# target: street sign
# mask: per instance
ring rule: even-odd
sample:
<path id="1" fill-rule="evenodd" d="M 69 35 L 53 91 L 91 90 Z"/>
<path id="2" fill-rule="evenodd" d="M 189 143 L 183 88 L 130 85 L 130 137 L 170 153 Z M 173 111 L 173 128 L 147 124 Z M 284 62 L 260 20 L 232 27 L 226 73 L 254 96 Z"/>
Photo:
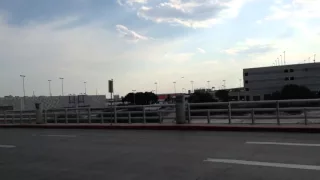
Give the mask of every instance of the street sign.
<path id="1" fill-rule="evenodd" d="M 113 80 L 109 80 L 108 83 L 109 93 L 113 93 Z"/>

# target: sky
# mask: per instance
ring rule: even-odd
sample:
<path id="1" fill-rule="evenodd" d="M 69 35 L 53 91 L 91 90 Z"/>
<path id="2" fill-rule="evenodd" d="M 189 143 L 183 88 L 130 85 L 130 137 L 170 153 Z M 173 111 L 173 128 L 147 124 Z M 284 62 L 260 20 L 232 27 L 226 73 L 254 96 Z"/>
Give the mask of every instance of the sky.
<path id="1" fill-rule="evenodd" d="M 123 96 L 132 90 L 141 91 L 151 91 L 157 89 L 157 93 L 174 93 L 174 82 L 176 82 L 176 92 L 192 89 L 191 82 L 194 81 L 194 89 L 209 87 L 221 88 L 225 79 L 227 88 L 238 87 L 242 84 L 242 68 L 272 66 L 279 57 L 280 63 L 284 64 L 284 50 L 286 64 L 304 63 L 314 59 L 314 54 L 320 54 L 320 0 L 45 0 L 0 0 L 0 96 L 12 95 L 17 96 L 23 96 L 22 79 L 19 75 L 25 75 L 25 87 L 27 96 L 31 96 L 34 92 L 36 96 L 49 95 L 49 87 L 48 80 L 51 80 L 52 95 L 61 95 L 61 82 L 60 77 L 64 77 L 64 94 L 79 94 L 85 91 L 84 82 L 87 82 L 87 94 L 108 94 L 108 79 L 114 79 L 114 93 Z"/>

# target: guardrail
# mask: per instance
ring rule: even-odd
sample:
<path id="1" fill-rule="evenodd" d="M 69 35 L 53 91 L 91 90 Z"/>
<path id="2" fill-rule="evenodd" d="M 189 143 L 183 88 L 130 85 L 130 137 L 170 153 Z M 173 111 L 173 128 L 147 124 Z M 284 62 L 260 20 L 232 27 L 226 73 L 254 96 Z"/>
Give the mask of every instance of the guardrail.
<path id="1" fill-rule="evenodd" d="M 305 99 L 303 100 L 290 100 L 268 101 L 245 101 L 202 103 L 186 103 L 186 119 L 187 123 L 230 124 L 298 124 L 320 124 L 320 99 Z M 105 108 L 76 108 L 43 110 L 43 119 L 45 123 L 173 123 L 176 117 L 175 104 L 164 104 L 162 105 L 153 105 L 117 106 Z M 5 111 L 0 114 L 0 123 L 18 123 L 22 124 L 27 123 L 34 123 L 36 119 L 35 111 Z"/>

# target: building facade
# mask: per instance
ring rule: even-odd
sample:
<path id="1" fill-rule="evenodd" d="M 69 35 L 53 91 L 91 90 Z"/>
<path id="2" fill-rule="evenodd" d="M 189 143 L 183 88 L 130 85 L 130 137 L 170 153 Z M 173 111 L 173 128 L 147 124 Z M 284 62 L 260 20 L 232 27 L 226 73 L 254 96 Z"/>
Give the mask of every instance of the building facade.
<path id="1" fill-rule="evenodd" d="M 246 100 L 268 100 L 272 93 L 276 91 L 281 91 L 282 87 L 289 84 L 293 84 L 305 86 L 314 92 L 319 92 L 320 88 L 320 63 L 307 63 L 303 64 L 286 65 L 278 66 L 264 67 L 245 69 L 243 71 L 243 75 L 244 87 L 245 91 L 242 95 L 246 97 Z"/>
<path id="2" fill-rule="evenodd" d="M 51 109 L 74 108 L 88 107 L 95 108 L 102 108 L 106 107 L 106 99 L 105 95 L 71 95 L 69 96 L 55 96 L 23 97 L 18 97 L 8 96 L 1 98 L 0 99 L 0 111 L 7 110 L 35 110 L 35 104 L 37 103 L 41 103 L 42 108 L 45 109 Z"/>

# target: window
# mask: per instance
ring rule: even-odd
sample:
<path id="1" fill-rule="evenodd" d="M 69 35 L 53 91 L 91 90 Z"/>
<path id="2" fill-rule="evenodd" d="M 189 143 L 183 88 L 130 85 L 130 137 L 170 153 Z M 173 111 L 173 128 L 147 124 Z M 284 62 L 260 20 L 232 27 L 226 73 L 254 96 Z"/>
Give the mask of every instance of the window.
<path id="1" fill-rule="evenodd" d="M 287 77 L 285 77 L 285 81 L 288 81 L 290 79 Z"/>
<path id="2" fill-rule="evenodd" d="M 248 72 L 247 72 L 243 74 L 246 76 L 248 76 Z"/>
<path id="3" fill-rule="evenodd" d="M 246 91 L 249 91 L 249 88 L 245 88 Z"/>
<path id="4" fill-rule="evenodd" d="M 285 69 L 284 72 L 287 73 L 288 73 L 288 69 Z"/>
<path id="5" fill-rule="evenodd" d="M 294 77 L 290 77 L 290 80 L 294 80 Z"/>
<path id="6" fill-rule="evenodd" d="M 248 84 L 248 80 L 247 81 L 246 79 L 245 84 Z"/>
<path id="7" fill-rule="evenodd" d="M 290 69 L 290 72 L 294 72 L 294 70 L 292 69 Z"/>
<path id="8" fill-rule="evenodd" d="M 84 95 L 79 95 L 78 98 L 78 103 L 84 103 Z"/>

